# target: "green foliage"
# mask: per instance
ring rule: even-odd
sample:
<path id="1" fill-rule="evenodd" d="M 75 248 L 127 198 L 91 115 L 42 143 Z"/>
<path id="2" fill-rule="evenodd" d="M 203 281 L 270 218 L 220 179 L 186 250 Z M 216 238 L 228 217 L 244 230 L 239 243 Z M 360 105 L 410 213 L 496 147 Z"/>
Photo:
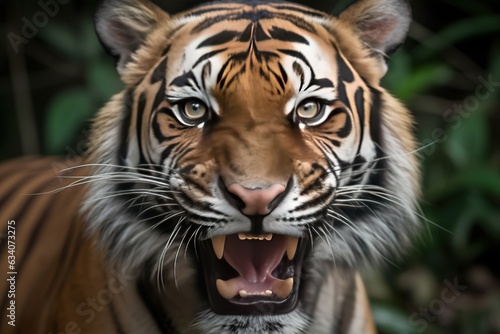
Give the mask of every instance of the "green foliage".
<path id="1" fill-rule="evenodd" d="M 458 0 L 454 5 L 460 8 L 474 9 L 476 16 L 454 22 L 422 40 L 418 39 L 421 35 L 415 34 L 418 44 L 400 50 L 391 57 L 389 72 L 383 81 L 384 85 L 413 109 L 418 122 L 417 134 L 422 147 L 420 154 L 424 169 L 422 210 L 427 220 L 420 241 L 410 257 L 398 267 L 390 267 L 379 282 L 368 287 L 374 299 L 374 316 L 381 332 L 387 334 L 415 333 L 442 334 L 495 333 L 500 332 L 497 320 L 499 313 L 499 291 L 484 283 L 489 280 L 498 284 L 498 257 L 493 255 L 500 241 L 500 143 L 491 140 L 497 136 L 492 124 L 500 118 L 500 87 L 496 88 L 487 99 L 479 99 L 475 90 L 483 84 L 479 77 L 486 79 L 491 75 L 495 82 L 500 82 L 500 61 L 499 44 L 500 17 L 484 10 L 481 4 Z M 440 300 L 442 291 L 445 287 L 444 280 L 453 281 L 455 278 L 468 287 L 454 302 L 444 305 L 444 311 L 431 313 L 428 321 L 418 313 L 423 307 L 428 309 L 433 301 Z M 492 38 L 491 50 L 482 50 L 490 57 L 489 66 L 481 67 L 458 49 L 456 45 L 486 35 Z M 376 291 L 382 282 L 388 285 L 381 296 Z M 477 108 L 470 107 L 469 101 L 477 101 Z M 425 327 L 413 320 L 425 321 Z M 452 119 L 448 113 L 455 109 Z M 483 294 L 476 292 L 484 288 Z"/>
<path id="2" fill-rule="evenodd" d="M 74 88 L 63 91 L 54 97 L 47 110 L 47 118 L 45 124 L 45 133 L 50 134 L 46 136 L 45 149 L 50 153 L 56 153 L 61 152 L 64 147 L 73 139 L 75 132 L 94 114 L 93 104 L 85 88 Z"/>
<path id="3" fill-rule="evenodd" d="M 51 47 L 72 62 L 80 65 L 85 73 L 83 86 L 66 88 L 54 96 L 49 104 L 46 112 L 45 127 L 45 149 L 47 153 L 56 154 L 65 153 L 64 148 L 70 143 L 77 138 L 87 122 L 103 104 L 109 100 L 112 95 L 120 91 L 122 85 L 109 57 L 103 55 L 102 48 L 97 40 L 92 22 L 85 19 L 76 29 L 70 29 L 63 25 L 55 23 L 49 25 L 40 32 L 42 39 Z"/>

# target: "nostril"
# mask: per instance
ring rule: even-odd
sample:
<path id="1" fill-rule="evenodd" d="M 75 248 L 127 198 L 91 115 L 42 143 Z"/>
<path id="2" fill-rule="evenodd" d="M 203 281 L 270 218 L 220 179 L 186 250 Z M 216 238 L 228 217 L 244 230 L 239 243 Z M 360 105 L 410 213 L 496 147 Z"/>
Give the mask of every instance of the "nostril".
<path id="1" fill-rule="evenodd" d="M 230 196 L 232 200 L 230 201 L 234 206 L 240 210 L 242 210 L 245 208 L 246 204 L 239 196 L 229 191 L 228 193 Z"/>
<path id="2" fill-rule="evenodd" d="M 272 210 L 271 205 L 278 197 L 281 194 L 285 191 L 285 186 L 279 184 L 275 184 L 265 189 L 248 189 L 237 183 L 234 183 L 227 187 L 228 191 L 232 194 L 232 196 L 237 198 L 245 205 L 240 209 L 246 216 L 263 215 L 268 215 Z"/>

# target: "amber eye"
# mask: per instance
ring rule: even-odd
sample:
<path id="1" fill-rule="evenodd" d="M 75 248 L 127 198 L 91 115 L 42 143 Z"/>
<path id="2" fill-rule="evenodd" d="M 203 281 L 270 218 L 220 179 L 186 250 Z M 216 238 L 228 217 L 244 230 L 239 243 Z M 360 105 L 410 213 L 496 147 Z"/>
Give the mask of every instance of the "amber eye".
<path id="1" fill-rule="evenodd" d="M 320 104 L 316 101 L 310 100 L 306 100 L 297 107 L 296 112 L 297 116 L 301 119 L 305 120 L 309 120 L 315 117 L 320 113 L 321 109 L 321 108 Z"/>
<path id="2" fill-rule="evenodd" d="M 195 99 L 191 100 L 187 100 L 183 105 L 183 110 L 184 114 L 188 119 L 193 120 L 197 120 L 202 119 L 206 117 L 208 112 L 208 108 L 202 101 Z"/>

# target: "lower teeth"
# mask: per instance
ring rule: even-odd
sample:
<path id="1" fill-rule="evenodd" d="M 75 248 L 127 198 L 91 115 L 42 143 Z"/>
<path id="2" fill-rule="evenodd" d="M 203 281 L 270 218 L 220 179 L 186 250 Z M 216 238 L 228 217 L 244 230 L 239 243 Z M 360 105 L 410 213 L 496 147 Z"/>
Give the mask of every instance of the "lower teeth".
<path id="1" fill-rule="evenodd" d="M 240 297 L 244 298 L 248 297 L 257 296 L 265 296 L 269 297 L 272 296 L 273 292 L 271 290 L 267 290 L 262 292 L 248 292 L 245 290 L 240 290 L 239 293 Z"/>

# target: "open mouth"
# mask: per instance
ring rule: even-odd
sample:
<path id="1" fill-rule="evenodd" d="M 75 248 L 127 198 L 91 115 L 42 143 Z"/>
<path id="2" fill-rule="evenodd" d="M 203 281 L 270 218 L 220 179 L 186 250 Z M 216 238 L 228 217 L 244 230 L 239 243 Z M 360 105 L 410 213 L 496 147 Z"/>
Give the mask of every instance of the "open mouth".
<path id="1" fill-rule="evenodd" d="M 203 259 L 202 263 L 209 300 L 213 311 L 220 314 L 280 314 L 287 313 L 293 310 L 297 304 L 299 287 L 306 240 L 302 238 L 276 234 L 254 235 L 243 233 L 229 235 L 217 236 L 205 241 L 202 254 Z"/>

